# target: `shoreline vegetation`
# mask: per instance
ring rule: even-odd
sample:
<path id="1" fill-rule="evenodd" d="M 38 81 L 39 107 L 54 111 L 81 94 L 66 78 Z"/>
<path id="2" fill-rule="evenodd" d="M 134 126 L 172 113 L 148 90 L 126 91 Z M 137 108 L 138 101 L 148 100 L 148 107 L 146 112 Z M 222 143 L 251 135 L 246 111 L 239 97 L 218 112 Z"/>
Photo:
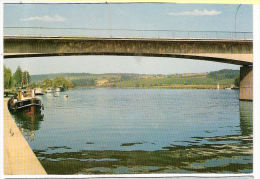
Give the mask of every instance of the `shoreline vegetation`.
<path id="1" fill-rule="evenodd" d="M 92 74 L 88 73 L 57 73 L 53 74 L 31 75 L 27 71 L 23 72 L 19 66 L 16 71 L 13 75 L 10 69 L 5 67 L 5 91 L 15 91 L 15 88 L 23 86 L 22 85 L 21 81 L 24 81 L 23 85 L 32 88 L 41 88 L 45 90 L 48 88 L 52 88 L 63 87 L 65 90 L 77 88 L 126 88 L 149 89 L 153 88 L 156 89 L 227 89 L 239 89 L 239 70 L 232 70 L 226 69 L 205 73 L 196 73 L 174 74 L 165 75 L 159 74 L 143 74 L 121 73 Z"/>

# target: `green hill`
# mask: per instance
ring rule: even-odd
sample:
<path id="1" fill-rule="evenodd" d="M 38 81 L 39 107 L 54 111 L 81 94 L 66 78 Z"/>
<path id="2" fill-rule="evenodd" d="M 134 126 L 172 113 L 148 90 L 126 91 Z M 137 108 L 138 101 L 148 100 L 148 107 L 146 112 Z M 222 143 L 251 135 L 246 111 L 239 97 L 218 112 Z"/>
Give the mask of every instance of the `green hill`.
<path id="1" fill-rule="evenodd" d="M 106 87 L 129 88 L 133 88 L 131 87 L 140 88 L 183 88 L 181 87 L 190 88 L 216 88 L 217 83 L 223 87 L 229 87 L 234 84 L 235 79 L 239 77 L 239 70 L 232 70 L 224 69 L 222 70 L 205 73 L 178 74 L 165 75 L 145 74 L 116 73 L 99 74 L 81 73 L 57 73 L 53 74 L 33 75 L 31 76 L 32 82 L 40 82 L 47 78 L 52 79 L 59 77 L 63 77 L 72 82 L 75 87 Z"/>

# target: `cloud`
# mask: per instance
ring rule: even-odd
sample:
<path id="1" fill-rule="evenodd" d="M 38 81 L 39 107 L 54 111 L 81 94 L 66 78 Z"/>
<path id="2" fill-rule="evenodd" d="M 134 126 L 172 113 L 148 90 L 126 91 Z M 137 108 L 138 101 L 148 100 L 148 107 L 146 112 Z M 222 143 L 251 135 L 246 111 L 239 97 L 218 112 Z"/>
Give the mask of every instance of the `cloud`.
<path id="1" fill-rule="evenodd" d="M 213 10 L 206 10 L 208 9 L 200 10 L 196 9 L 192 11 L 173 12 L 169 12 L 168 15 L 175 16 L 213 16 L 221 14 L 221 11 Z"/>
<path id="2" fill-rule="evenodd" d="M 44 16 L 37 16 L 25 18 L 19 19 L 22 21 L 35 21 L 50 22 L 63 22 L 67 20 L 67 19 L 61 16 L 57 15 L 51 16 L 46 15 Z"/>

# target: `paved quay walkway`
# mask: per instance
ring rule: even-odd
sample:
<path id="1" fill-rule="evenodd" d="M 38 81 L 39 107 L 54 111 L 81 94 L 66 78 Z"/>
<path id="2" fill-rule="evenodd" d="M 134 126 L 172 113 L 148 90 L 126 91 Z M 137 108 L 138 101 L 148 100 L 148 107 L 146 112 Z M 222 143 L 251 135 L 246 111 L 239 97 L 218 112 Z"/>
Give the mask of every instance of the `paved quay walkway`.
<path id="1" fill-rule="evenodd" d="M 7 175 L 44 175 L 48 174 L 46 172 L 39 161 L 35 155 L 24 137 L 14 121 L 8 109 L 7 104 L 8 99 L 6 97 L 4 100 L 4 174 Z"/>

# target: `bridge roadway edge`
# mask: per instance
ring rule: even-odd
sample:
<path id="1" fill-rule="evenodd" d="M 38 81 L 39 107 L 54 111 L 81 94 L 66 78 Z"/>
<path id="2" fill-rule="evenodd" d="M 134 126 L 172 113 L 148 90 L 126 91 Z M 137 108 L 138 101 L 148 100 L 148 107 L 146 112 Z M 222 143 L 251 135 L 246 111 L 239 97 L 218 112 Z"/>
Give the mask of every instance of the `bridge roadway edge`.
<path id="1" fill-rule="evenodd" d="M 47 174 L 45 170 L 30 147 L 26 140 L 17 126 L 12 117 L 9 111 L 7 106 L 8 98 L 5 98 L 4 101 L 4 174 L 7 175 L 45 175 Z"/>

